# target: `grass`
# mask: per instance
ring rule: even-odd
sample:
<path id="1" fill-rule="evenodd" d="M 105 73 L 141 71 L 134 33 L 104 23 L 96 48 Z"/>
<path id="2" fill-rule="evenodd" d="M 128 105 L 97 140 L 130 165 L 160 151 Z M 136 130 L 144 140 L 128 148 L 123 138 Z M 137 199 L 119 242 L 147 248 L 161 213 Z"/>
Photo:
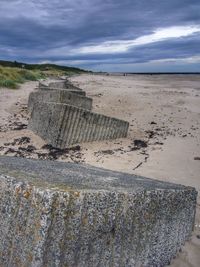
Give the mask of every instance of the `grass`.
<path id="1" fill-rule="evenodd" d="M 15 89 L 19 87 L 19 84 L 23 83 L 27 81 L 35 81 L 40 79 L 44 77 L 44 76 L 41 71 L 35 71 L 20 69 L 21 68 L 4 67 L 0 66 L 0 87 L 5 87 Z"/>
<path id="2" fill-rule="evenodd" d="M 0 88 L 5 87 L 15 89 L 19 87 L 19 85 L 27 81 L 36 81 L 42 78 L 53 77 L 67 76 L 69 75 L 78 74 L 86 72 L 86 71 L 78 68 L 63 66 L 61 66 L 53 64 L 30 64 L 22 63 L 14 61 L 15 62 L 9 61 L 4 61 L 0 60 Z"/>

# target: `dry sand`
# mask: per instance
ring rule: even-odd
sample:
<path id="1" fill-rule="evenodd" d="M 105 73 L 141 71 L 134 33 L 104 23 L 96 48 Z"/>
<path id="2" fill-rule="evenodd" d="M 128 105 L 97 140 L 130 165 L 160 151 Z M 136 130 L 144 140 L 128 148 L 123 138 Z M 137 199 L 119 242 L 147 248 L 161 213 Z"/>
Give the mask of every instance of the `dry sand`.
<path id="1" fill-rule="evenodd" d="M 110 141 L 86 143 L 63 151 L 58 151 L 45 145 L 44 141 L 26 129 L 28 117 L 26 107 L 28 95 L 37 84 L 33 82 L 24 84 L 19 90 L 0 89 L 0 154 L 46 159 L 47 158 L 65 161 L 82 162 L 105 168 L 137 174 L 160 180 L 173 182 L 196 187 L 200 192 L 200 75 L 144 75 L 120 76 L 81 75 L 71 78 L 74 83 L 86 91 L 87 95 L 93 98 L 93 111 L 126 120 L 130 122 L 128 138 Z M 186 243 L 179 255 L 172 261 L 171 266 L 182 267 L 200 267 L 200 198 L 198 198 L 197 212 L 193 236 L 190 241 Z"/>

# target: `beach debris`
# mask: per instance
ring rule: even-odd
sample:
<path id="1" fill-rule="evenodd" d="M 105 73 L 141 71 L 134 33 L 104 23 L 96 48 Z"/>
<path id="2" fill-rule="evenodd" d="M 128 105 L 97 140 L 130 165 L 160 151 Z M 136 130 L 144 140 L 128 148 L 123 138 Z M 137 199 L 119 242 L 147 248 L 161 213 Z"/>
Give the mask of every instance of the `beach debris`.
<path id="1" fill-rule="evenodd" d="M 150 155 L 145 152 L 141 153 L 142 154 L 146 155 L 146 156 L 143 161 L 138 164 L 135 168 L 132 169 L 135 170 L 141 166 L 142 166 L 143 163 L 146 163 L 149 157 L 149 156 Z"/>
<path id="2" fill-rule="evenodd" d="M 99 93 L 95 94 L 90 94 L 91 97 L 102 97 L 104 95 L 102 93 Z"/>
<path id="3" fill-rule="evenodd" d="M 30 143 L 30 137 L 24 136 L 23 137 L 14 139 L 14 141 L 9 143 L 4 143 L 5 147 L 6 146 L 12 145 L 12 146 L 25 144 Z"/>
<path id="4" fill-rule="evenodd" d="M 26 147 L 19 147 L 18 149 L 25 152 L 32 152 L 36 150 L 36 147 L 32 146 L 34 145 L 29 145 Z"/>
<path id="5" fill-rule="evenodd" d="M 57 160 L 61 158 L 69 158 L 69 160 L 77 163 L 80 162 L 84 162 L 83 155 L 83 153 L 79 152 L 82 150 L 81 149 L 80 145 L 73 146 L 69 148 L 65 149 L 61 149 L 53 147 L 52 145 L 46 144 L 39 148 L 36 148 L 32 143 L 32 141 L 30 137 L 24 136 L 23 137 L 14 139 L 12 142 L 5 143 L 3 144 L 5 145 L 0 147 L 1 154 L 6 155 L 18 157 L 29 158 L 43 159 L 53 160 Z"/>
<path id="6" fill-rule="evenodd" d="M 15 153 L 15 156 L 17 156 L 17 154 L 21 154 L 21 152 L 17 149 L 12 148 L 8 148 L 6 152 L 3 154 L 6 155 Z"/>
<path id="7" fill-rule="evenodd" d="M 136 138 L 133 142 L 134 144 L 134 148 L 137 149 L 146 148 L 147 146 L 147 142 L 143 140 L 137 139 Z"/>
<path id="8" fill-rule="evenodd" d="M 45 145 L 41 147 L 41 149 L 46 150 L 48 150 L 48 152 L 44 153 L 37 152 L 38 158 L 43 159 L 56 160 L 63 156 L 66 157 L 70 157 L 70 158 L 74 163 L 76 160 L 76 163 L 78 158 L 80 160 L 77 162 L 83 162 L 82 156 L 84 155 L 81 152 L 80 154 L 81 149 L 80 145 L 78 145 L 68 148 L 62 149 L 51 146 L 53 145 L 46 144 Z"/>
<path id="9" fill-rule="evenodd" d="M 110 155 L 114 154 L 114 151 L 109 149 L 107 150 L 103 150 L 99 151 L 101 154 Z"/>
<path id="10" fill-rule="evenodd" d="M 140 162 L 135 168 L 132 169 L 135 170 L 140 167 L 143 163 L 144 162 Z"/>
<path id="11" fill-rule="evenodd" d="M 165 143 L 157 141 L 153 144 L 158 145 L 163 145 Z"/>
<path id="12" fill-rule="evenodd" d="M 152 138 L 156 135 L 156 132 L 151 130 L 148 130 L 144 132 L 148 134 L 148 137 L 149 139 Z"/>
<path id="13" fill-rule="evenodd" d="M 14 122 L 13 125 L 13 130 L 18 130 L 27 129 L 27 124 L 19 122 Z"/>
<path id="14" fill-rule="evenodd" d="M 14 139 L 15 143 L 16 144 L 20 144 L 18 145 L 30 143 L 30 137 L 24 136 L 23 137 L 16 139 Z"/>

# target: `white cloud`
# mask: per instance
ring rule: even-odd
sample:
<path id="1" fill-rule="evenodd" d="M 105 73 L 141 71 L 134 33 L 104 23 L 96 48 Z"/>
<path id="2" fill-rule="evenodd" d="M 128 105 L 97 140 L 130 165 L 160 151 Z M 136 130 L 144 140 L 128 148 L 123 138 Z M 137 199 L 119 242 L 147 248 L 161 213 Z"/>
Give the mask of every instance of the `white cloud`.
<path id="1" fill-rule="evenodd" d="M 194 56 L 183 58 L 168 58 L 164 59 L 152 60 L 148 62 L 150 63 L 186 63 L 191 64 L 200 63 L 200 55 L 196 55 Z"/>
<path id="2" fill-rule="evenodd" d="M 130 49 L 137 46 L 148 44 L 174 38 L 180 38 L 188 36 L 196 33 L 200 33 L 200 26 L 173 26 L 175 27 L 161 28 L 156 30 L 151 34 L 142 36 L 133 40 L 122 40 L 110 41 L 102 42 L 101 44 L 97 45 L 91 45 L 72 50 L 74 54 L 94 54 L 115 53 L 119 53 L 126 52 Z"/>

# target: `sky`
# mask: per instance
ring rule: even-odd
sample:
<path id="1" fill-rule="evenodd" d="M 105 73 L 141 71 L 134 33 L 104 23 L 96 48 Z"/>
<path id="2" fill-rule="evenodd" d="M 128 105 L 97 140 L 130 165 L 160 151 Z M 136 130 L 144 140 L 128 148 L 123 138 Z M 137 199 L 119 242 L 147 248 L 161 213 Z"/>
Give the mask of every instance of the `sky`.
<path id="1" fill-rule="evenodd" d="M 0 0 L 0 59 L 32 63 L 53 63 L 62 65 L 73 66 L 96 71 L 125 72 L 200 72 L 200 0 L 50 0 Z"/>

